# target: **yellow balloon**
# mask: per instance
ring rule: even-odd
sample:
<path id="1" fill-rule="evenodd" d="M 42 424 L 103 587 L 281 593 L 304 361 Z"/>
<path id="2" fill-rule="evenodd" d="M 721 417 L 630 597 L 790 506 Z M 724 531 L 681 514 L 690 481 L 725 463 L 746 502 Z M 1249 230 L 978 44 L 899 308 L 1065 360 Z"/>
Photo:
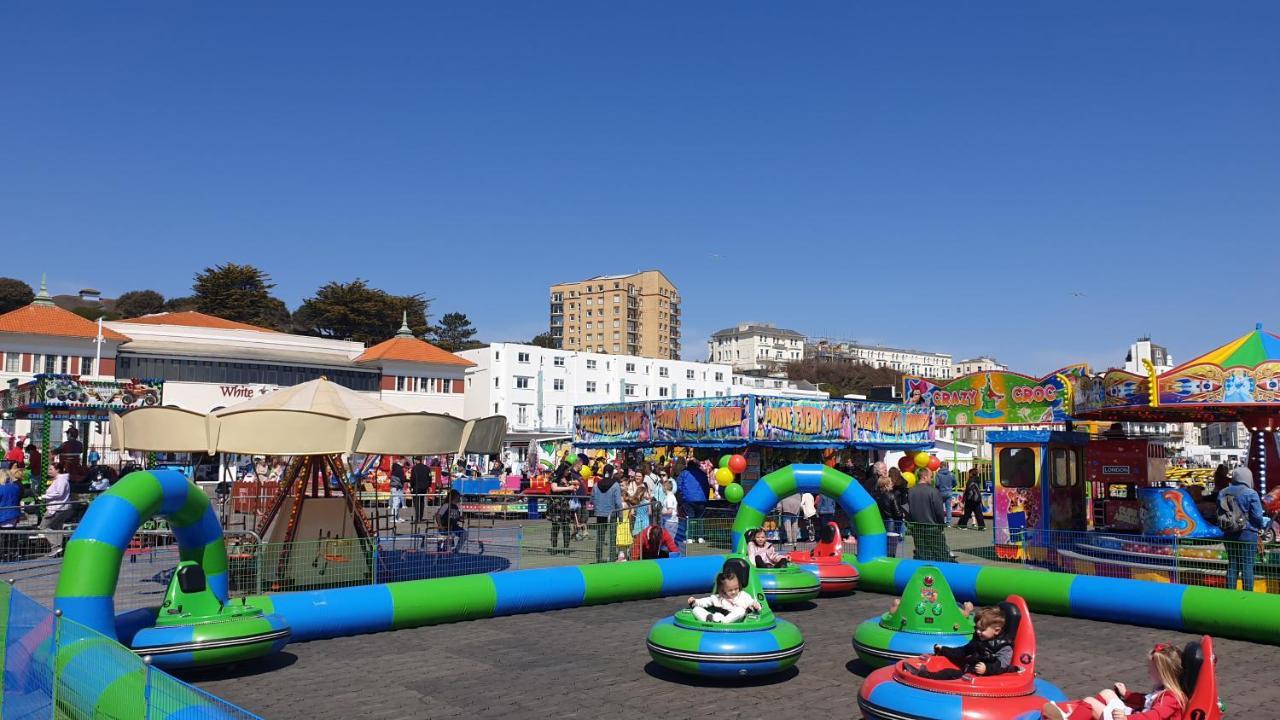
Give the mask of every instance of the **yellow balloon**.
<path id="1" fill-rule="evenodd" d="M 912 487 L 916 484 L 917 480 L 916 474 L 908 471 L 909 472 L 903 472 L 902 475 L 908 486 L 908 487 Z"/>
<path id="2" fill-rule="evenodd" d="M 727 486 L 734 482 L 734 473 L 727 468 L 718 468 L 715 473 L 716 482 L 721 486 Z"/>
<path id="3" fill-rule="evenodd" d="M 921 451 L 914 456 L 914 462 L 917 468 L 923 468 L 928 466 L 931 460 L 931 456 L 927 452 Z"/>
<path id="4" fill-rule="evenodd" d="M 593 473 L 589 467 L 583 466 L 580 471 L 581 476 L 585 479 L 589 479 Z"/>

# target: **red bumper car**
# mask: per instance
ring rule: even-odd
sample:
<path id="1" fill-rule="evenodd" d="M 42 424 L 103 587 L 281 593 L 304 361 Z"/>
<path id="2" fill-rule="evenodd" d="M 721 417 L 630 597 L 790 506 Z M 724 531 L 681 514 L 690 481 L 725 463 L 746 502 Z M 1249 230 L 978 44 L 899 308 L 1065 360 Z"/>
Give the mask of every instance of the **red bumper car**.
<path id="1" fill-rule="evenodd" d="M 819 543 L 810 551 L 794 551 L 787 556 L 791 562 L 816 575 L 819 579 L 822 594 L 833 594 L 849 592 L 856 588 L 859 576 L 857 570 L 851 565 L 843 561 L 844 548 L 837 523 L 830 522 L 819 530 Z"/>
<path id="2" fill-rule="evenodd" d="M 873 672 L 864 683 L 859 693 L 858 703 L 864 717 L 873 720 L 1012 720 L 1016 718 L 1036 717 L 1047 701 L 1060 702 L 1066 697 L 1055 685 L 1035 678 L 1035 637 L 1030 615 L 1024 600 L 1018 596 L 1011 596 L 1000 605 L 1007 619 L 1003 634 L 1012 637 L 1013 658 L 1011 671 L 999 675 L 979 676 L 966 674 L 957 679 L 945 680 L 921 677 L 903 669 L 907 663 L 934 671 L 959 668 L 944 657 L 931 655 L 905 660 Z"/>

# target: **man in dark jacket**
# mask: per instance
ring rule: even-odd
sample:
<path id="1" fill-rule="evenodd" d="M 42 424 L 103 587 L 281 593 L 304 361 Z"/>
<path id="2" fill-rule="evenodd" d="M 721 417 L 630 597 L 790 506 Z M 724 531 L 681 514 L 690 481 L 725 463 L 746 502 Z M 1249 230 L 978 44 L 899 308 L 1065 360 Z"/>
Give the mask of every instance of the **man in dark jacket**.
<path id="1" fill-rule="evenodd" d="M 687 536 L 701 542 L 701 534 L 700 520 L 704 516 L 707 499 L 707 476 L 696 459 L 690 458 L 687 462 L 685 470 L 678 477 L 676 483 L 677 496 L 679 503 L 680 518 L 676 538 L 677 545 L 683 545 Z"/>
<path id="2" fill-rule="evenodd" d="M 413 495 L 415 523 L 421 523 L 425 514 L 426 496 L 431 487 L 432 473 L 423 459 L 419 458 L 414 464 L 410 472 L 410 484 Z"/>
<path id="3" fill-rule="evenodd" d="M 917 560 L 940 562 L 950 562 L 952 558 L 946 542 L 944 530 L 947 524 L 942 496 L 933 484 L 931 472 L 926 468 L 919 468 L 917 484 L 908 491 L 908 510 L 907 517 L 914 540 L 915 549 L 914 556 Z"/>

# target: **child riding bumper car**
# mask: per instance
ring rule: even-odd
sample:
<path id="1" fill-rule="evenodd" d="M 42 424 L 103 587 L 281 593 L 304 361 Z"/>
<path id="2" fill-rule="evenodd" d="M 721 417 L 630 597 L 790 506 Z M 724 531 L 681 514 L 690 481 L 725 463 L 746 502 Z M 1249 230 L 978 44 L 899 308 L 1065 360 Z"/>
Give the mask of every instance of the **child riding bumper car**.
<path id="1" fill-rule="evenodd" d="M 879 668 L 901 660 L 934 652 L 934 646 L 957 647 L 966 644 L 974 633 L 973 619 L 959 608 L 943 574 L 936 567 L 922 566 L 915 571 L 906 585 L 902 594 L 887 613 L 866 620 L 855 629 L 853 644 L 859 659 L 868 667 Z"/>
<path id="2" fill-rule="evenodd" d="M 680 673 L 709 677 L 740 677 L 765 675 L 786 670 L 794 665 L 803 651 L 804 641 L 799 629 L 793 624 L 774 616 L 756 572 L 742 556 L 731 555 L 727 558 L 719 575 L 712 596 L 700 599 L 690 598 L 690 607 L 657 622 L 648 634 L 647 645 L 651 657 L 657 664 Z"/>
<path id="3" fill-rule="evenodd" d="M 761 584 L 765 596 L 771 604 L 781 605 L 805 602 L 815 599 L 822 590 L 821 582 L 816 574 L 791 562 L 789 558 L 778 554 L 768 542 L 762 529 L 749 529 L 743 536 L 740 552 L 746 556 Z"/>
<path id="4" fill-rule="evenodd" d="M 1010 650 L 1008 665 L 995 674 L 988 674 L 985 668 L 956 663 L 954 652 L 904 660 L 872 672 L 860 689 L 858 702 L 864 717 L 873 720 L 1011 720 L 1036 712 L 1048 702 L 1063 700 L 1065 696 L 1056 686 L 1035 677 L 1036 642 L 1030 615 L 1024 600 L 1018 596 L 1012 596 L 997 606 L 1003 614 L 1004 624 L 998 636 Z"/>

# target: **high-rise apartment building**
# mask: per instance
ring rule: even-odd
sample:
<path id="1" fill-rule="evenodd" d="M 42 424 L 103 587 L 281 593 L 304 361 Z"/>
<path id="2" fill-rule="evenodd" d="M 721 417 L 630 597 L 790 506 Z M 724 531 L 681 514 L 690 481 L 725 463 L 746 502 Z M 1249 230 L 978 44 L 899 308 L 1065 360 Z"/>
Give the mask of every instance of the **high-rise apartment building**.
<path id="1" fill-rule="evenodd" d="M 581 281 L 556 284 L 550 287 L 550 333 L 556 347 L 567 350 L 668 359 L 680 359 L 680 299 L 676 288 L 661 271 L 649 270 L 626 275 L 597 276 Z"/>

